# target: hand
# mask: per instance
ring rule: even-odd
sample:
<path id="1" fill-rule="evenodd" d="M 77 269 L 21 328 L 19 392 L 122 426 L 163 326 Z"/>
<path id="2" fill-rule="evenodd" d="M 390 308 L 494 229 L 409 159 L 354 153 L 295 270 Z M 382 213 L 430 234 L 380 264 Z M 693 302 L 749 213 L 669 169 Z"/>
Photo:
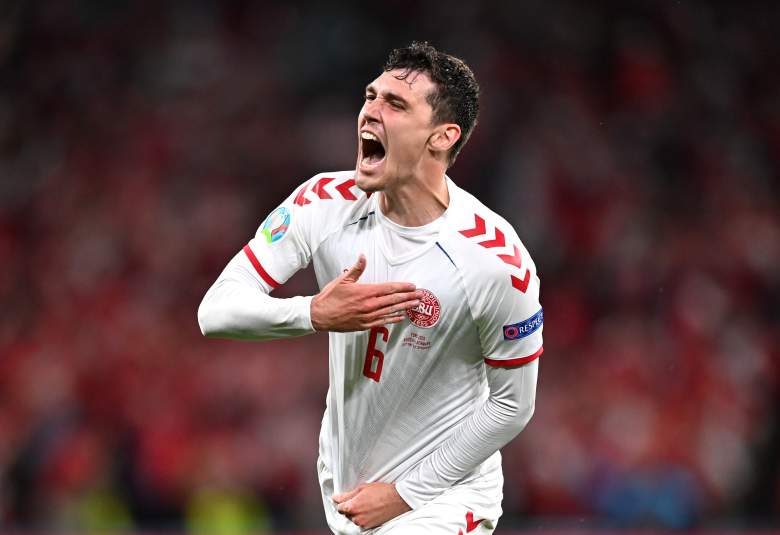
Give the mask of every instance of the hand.
<path id="1" fill-rule="evenodd" d="M 359 486 L 350 492 L 333 495 L 332 500 L 337 504 L 337 510 L 358 526 L 362 528 L 373 528 L 379 526 L 401 514 L 412 510 L 397 492 L 393 484 L 375 482 Z"/>
<path id="2" fill-rule="evenodd" d="M 383 325 L 402 321 L 406 309 L 419 305 L 419 295 L 414 284 L 401 282 L 391 282 L 375 284 L 362 284 L 356 283 L 366 267 L 365 255 L 360 255 L 355 265 L 325 286 L 311 301 L 311 322 L 316 331 L 335 331 L 339 332 L 360 331 Z"/>

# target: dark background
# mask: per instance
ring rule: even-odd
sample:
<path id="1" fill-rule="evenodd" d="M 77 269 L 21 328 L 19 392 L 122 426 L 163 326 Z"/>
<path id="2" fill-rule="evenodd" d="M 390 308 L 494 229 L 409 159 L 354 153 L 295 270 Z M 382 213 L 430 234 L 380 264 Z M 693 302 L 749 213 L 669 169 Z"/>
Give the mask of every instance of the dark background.
<path id="1" fill-rule="evenodd" d="M 364 86 L 377 75 L 390 49 L 424 39 L 470 63 L 483 89 L 480 124 L 449 175 L 510 221 L 534 257 L 541 277 L 546 324 L 536 415 L 526 430 L 503 450 L 506 481 L 502 527 L 561 527 L 745 528 L 778 526 L 780 427 L 780 205 L 780 15 L 776 2 L 361 2 L 349 3 L 4 1 L 0 11 L 0 526 L 41 530 L 189 529 L 197 532 L 325 529 L 315 472 L 317 437 L 327 383 L 327 349 L 324 335 L 264 344 L 205 340 L 198 330 L 195 311 L 206 289 L 274 207 L 300 183 L 317 172 L 350 169 L 355 163 L 356 121 Z M 313 277 L 307 271 L 290 281 L 279 295 L 314 293 Z"/>

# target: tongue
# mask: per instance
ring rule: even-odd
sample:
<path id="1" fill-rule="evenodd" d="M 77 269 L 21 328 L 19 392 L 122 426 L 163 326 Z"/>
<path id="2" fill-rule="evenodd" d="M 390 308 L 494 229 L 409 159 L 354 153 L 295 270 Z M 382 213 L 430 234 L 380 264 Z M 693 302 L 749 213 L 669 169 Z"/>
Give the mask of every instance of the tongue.
<path id="1" fill-rule="evenodd" d="M 370 154 L 364 156 L 362 160 L 365 164 L 371 165 L 375 165 L 385 158 L 385 153 L 382 149 L 378 151 L 375 151 Z"/>

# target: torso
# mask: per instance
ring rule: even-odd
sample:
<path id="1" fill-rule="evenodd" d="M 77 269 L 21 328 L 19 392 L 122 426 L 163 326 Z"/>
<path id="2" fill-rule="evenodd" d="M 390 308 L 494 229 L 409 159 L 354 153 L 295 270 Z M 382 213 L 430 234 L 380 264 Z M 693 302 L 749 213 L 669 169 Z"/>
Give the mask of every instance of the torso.
<path id="1" fill-rule="evenodd" d="M 329 236 L 314 254 L 315 271 L 321 288 L 354 263 L 359 254 L 366 254 L 367 266 L 359 281 L 363 283 L 398 281 L 411 282 L 427 292 L 423 303 L 403 322 L 360 333 L 330 333 L 330 367 L 331 381 L 323 440 L 329 442 L 331 458 L 327 461 L 333 471 L 337 491 L 371 481 L 394 481 L 434 450 L 449 436 L 449 432 L 488 395 L 480 343 L 464 287 L 462 271 L 469 266 L 457 266 L 453 258 L 452 241 L 459 239 L 450 223 L 455 214 L 448 209 L 440 223 L 438 234 L 420 247 L 397 254 L 389 248 L 376 200 L 368 199 L 363 212 L 341 230 Z"/>

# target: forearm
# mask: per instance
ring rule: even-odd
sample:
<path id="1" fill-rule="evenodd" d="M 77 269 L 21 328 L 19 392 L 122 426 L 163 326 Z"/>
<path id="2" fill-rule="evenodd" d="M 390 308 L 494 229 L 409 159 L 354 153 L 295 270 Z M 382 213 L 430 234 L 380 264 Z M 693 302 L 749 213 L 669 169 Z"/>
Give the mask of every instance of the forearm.
<path id="1" fill-rule="evenodd" d="M 459 425 L 445 442 L 406 477 L 396 484 L 397 491 L 413 509 L 430 501 L 462 478 L 518 434 L 530 420 L 534 410 L 538 360 L 516 369 L 507 369 L 487 367 L 490 397 Z"/>
<path id="2" fill-rule="evenodd" d="M 267 294 L 272 289 L 253 275 L 251 266 L 241 252 L 230 262 L 214 284 L 207 292 L 198 310 L 198 320 L 202 333 L 206 336 L 218 338 L 249 339 L 270 339 L 299 336 L 314 332 L 311 322 L 310 313 L 311 297 L 275 298 Z"/>

